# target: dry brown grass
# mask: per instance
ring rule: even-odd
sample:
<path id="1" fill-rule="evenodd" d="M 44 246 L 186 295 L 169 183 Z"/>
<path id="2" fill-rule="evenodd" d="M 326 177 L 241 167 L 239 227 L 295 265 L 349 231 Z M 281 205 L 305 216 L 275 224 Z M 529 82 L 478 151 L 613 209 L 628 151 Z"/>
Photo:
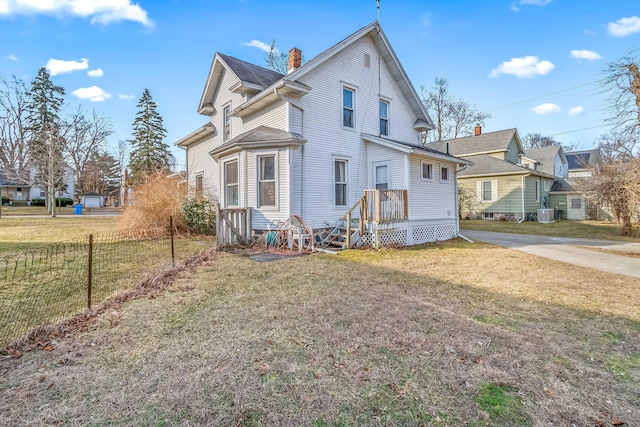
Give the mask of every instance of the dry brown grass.
<path id="1" fill-rule="evenodd" d="M 174 225 L 178 230 L 186 230 L 183 219 L 181 207 L 187 193 L 187 188 L 181 180 L 167 177 L 164 173 L 156 173 L 146 177 L 142 183 L 134 188 L 132 197 L 133 201 L 132 205 L 124 208 L 117 227 L 123 229 L 147 229 L 155 227 L 168 227 L 170 217 L 173 217 Z"/>
<path id="2" fill-rule="evenodd" d="M 609 425 L 618 418 L 630 426 L 640 425 L 640 280 L 571 266 L 498 247 L 457 242 L 403 250 L 353 251 L 336 256 L 313 255 L 260 264 L 240 255 L 221 254 L 203 268 L 178 279 L 165 294 L 137 300 L 104 314 L 90 331 L 54 343 L 55 350 L 27 352 L 22 358 L 0 361 L 0 416 L 6 423 L 32 425 L 48 423 L 107 425 L 314 425 L 355 425 L 586 426 Z M 486 390 L 501 391 L 489 400 Z"/>

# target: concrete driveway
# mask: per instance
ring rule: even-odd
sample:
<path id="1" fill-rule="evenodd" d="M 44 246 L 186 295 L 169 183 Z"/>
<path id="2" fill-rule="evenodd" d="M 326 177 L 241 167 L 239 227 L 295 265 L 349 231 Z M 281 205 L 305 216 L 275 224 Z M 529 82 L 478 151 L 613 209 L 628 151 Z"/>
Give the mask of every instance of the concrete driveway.
<path id="1" fill-rule="evenodd" d="M 461 230 L 460 234 L 470 239 L 519 250 L 532 254 L 549 258 L 559 261 L 612 273 L 621 274 L 640 278 L 640 243 L 634 243 L 589 239 L 567 238 L 534 235 L 514 234 L 477 231 Z M 625 252 L 637 254 L 637 256 L 624 255 Z M 597 249 L 603 249 L 611 252 L 604 252 Z M 621 254 L 615 254 L 614 251 L 621 252 Z M 578 246 L 588 247 L 593 249 L 583 248 Z"/>

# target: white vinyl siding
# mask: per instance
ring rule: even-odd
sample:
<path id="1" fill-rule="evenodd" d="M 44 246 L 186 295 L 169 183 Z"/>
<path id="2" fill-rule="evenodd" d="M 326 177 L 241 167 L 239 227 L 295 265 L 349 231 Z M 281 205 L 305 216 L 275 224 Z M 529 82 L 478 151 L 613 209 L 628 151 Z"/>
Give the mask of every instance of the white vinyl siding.
<path id="1" fill-rule="evenodd" d="M 232 138 L 231 129 L 231 105 L 229 104 L 224 107 L 223 112 L 223 141 L 226 141 Z"/>
<path id="2" fill-rule="evenodd" d="M 455 191 L 452 191 L 453 186 L 446 183 L 441 183 L 438 179 L 430 180 L 423 180 L 421 172 L 423 162 L 432 163 L 417 156 L 410 156 L 409 160 L 410 170 L 409 203 L 409 218 L 413 220 L 418 219 L 440 219 L 449 218 L 453 219 L 457 216 L 456 207 L 456 196 Z M 451 163 L 451 170 L 455 166 Z"/>

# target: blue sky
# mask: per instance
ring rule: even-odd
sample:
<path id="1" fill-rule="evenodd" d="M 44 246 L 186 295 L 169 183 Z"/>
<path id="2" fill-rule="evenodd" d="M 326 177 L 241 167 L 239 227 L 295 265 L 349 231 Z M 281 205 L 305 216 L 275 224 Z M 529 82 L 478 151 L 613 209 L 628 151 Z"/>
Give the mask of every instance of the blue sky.
<path id="1" fill-rule="evenodd" d="M 110 143 L 130 138 L 137 102 L 145 88 L 149 88 L 168 131 L 169 145 L 206 123 L 207 117 L 197 114 L 196 110 L 213 56 L 216 51 L 264 66 L 264 48 L 275 39 L 280 50 L 298 47 L 310 59 L 378 17 L 375 0 L 326 0 L 317 2 L 241 0 L 0 0 L 0 76 L 15 75 L 30 83 L 40 66 L 48 66 L 54 82 L 66 88 L 69 114 L 81 105 L 112 118 L 115 132 Z M 605 96 L 596 84 L 608 62 L 615 61 L 640 44 L 640 6 L 637 0 L 594 1 L 562 0 L 445 0 L 429 1 L 407 0 L 381 0 L 381 25 L 418 93 L 421 86 L 431 87 L 436 77 L 447 77 L 451 93 L 492 114 L 485 127 L 484 132 L 516 127 L 522 136 L 528 133 L 551 135 L 563 143 L 574 143 L 586 150 L 598 135 L 605 132 Z M 184 154 L 172 147 L 181 162 Z"/>

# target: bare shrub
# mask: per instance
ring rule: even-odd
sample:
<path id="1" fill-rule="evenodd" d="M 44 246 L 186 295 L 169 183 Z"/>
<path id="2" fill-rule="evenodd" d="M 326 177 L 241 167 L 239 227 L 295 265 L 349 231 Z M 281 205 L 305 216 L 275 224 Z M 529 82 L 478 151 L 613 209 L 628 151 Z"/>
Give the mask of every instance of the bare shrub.
<path id="1" fill-rule="evenodd" d="M 168 225 L 171 215 L 173 219 L 174 225 L 178 231 L 186 231 L 182 209 L 183 204 L 187 196 L 187 186 L 182 178 L 167 175 L 161 172 L 146 175 L 140 184 L 134 187 L 131 205 L 126 207 L 118 223 L 118 228 L 125 229 L 137 228 L 142 229 Z"/>

